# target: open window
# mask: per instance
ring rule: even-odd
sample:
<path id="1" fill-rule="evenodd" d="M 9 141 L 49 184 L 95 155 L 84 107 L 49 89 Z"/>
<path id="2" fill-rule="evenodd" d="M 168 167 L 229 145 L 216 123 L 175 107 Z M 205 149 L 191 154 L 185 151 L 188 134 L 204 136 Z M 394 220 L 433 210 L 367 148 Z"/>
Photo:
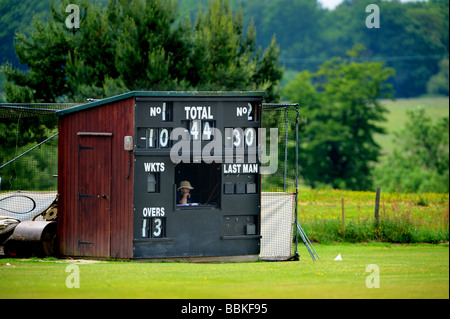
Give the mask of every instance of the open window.
<path id="1" fill-rule="evenodd" d="M 207 163 L 202 162 L 200 163 L 180 163 L 175 166 L 175 180 L 177 196 L 175 196 L 176 203 L 178 208 L 202 207 L 203 208 L 216 208 L 220 207 L 221 179 L 221 165 L 216 163 L 207 164 Z M 190 191 L 190 203 L 182 205 L 178 202 L 180 198 L 179 191 L 180 183 L 183 181 L 188 181 L 193 188 Z"/>

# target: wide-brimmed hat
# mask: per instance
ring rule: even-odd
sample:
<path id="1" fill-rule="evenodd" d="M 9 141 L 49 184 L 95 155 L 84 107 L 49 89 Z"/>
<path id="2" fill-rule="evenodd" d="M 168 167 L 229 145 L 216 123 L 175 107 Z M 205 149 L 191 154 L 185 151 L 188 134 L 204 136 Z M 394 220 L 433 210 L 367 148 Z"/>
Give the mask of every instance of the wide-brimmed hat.
<path id="1" fill-rule="evenodd" d="M 191 185 L 189 181 L 181 181 L 179 186 L 177 190 L 177 191 L 181 189 L 181 188 L 194 189 Z"/>

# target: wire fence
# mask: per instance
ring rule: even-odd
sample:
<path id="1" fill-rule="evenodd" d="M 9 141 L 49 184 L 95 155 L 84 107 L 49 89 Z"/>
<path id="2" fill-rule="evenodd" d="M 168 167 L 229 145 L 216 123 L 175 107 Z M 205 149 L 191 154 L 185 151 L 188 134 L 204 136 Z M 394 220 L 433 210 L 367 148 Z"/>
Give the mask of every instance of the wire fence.
<path id="1" fill-rule="evenodd" d="M 58 122 L 55 114 L 57 110 L 68 108 L 77 104 L 35 103 L 31 104 L 19 103 L 1 103 L 0 108 L 0 245 L 8 238 L 13 230 L 20 222 L 32 220 L 54 220 L 56 215 L 58 156 Z"/>
<path id="2" fill-rule="evenodd" d="M 2 103 L 0 107 L 0 191 L 16 191 L 20 190 L 35 191 L 57 191 L 57 161 L 58 133 L 56 111 L 70 107 L 77 104 L 39 103 L 28 104 L 22 103 Z"/>

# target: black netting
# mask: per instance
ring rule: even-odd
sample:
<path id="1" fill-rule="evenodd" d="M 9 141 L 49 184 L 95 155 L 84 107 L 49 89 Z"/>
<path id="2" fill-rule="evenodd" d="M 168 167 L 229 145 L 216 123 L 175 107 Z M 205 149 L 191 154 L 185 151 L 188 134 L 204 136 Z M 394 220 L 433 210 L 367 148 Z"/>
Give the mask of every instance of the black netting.
<path id="1" fill-rule="evenodd" d="M 298 118 L 298 104 L 263 104 L 262 126 L 266 131 L 266 153 L 270 158 L 270 162 L 264 166 L 271 165 L 270 174 L 262 174 L 262 192 L 281 192 L 294 193 L 296 189 L 297 172 L 296 163 L 297 156 L 296 155 L 296 125 Z M 272 154 L 274 150 L 269 155 L 270 145 L 270 137 L 277 131 L 276 145 L 276 153 Z M 277 168 L 273 167 L 275 162 Z"/>
<path id="2" fill-rule="evenodd" d="M 0 105 L 0 192 L 21 190 L 46 191 L 57 189 L 57 160 L 58 132 L 56 110 L 64 109 L 75 104 L 29 104 L 5 103 Z"/>

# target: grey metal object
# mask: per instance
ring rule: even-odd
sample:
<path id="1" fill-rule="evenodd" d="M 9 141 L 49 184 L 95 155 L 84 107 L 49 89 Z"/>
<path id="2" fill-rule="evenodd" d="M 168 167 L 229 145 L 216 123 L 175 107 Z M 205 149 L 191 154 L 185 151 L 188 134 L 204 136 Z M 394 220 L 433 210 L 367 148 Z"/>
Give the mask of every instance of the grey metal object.
<path id="1" fill-rule="evenodd" d="M 16 226 L 12 235 L 5 243 L 4 250 L 6 255 L 13 257 L 22 257 L 35 256 L 39 257 L 52 256 L 56 255 L 56 222 L 52 221 L 25 221 L 20 223 Z"/>
<path id="2" fill-rule="evenodd" d="M 319 255 L 318 255 L 310 241 L 306 234 L 298 222 L 297 221 L 296 225 L 303 242 L 307 248 L 307 249 L 311 256 L 314 261 L 316 260 L 315 256 L 316 255 L 318 259 L 320 259 Z M 315 253 L 315 255 L 313 254 Z M 314 250 L 314 253 L 313 252 Z"/>

